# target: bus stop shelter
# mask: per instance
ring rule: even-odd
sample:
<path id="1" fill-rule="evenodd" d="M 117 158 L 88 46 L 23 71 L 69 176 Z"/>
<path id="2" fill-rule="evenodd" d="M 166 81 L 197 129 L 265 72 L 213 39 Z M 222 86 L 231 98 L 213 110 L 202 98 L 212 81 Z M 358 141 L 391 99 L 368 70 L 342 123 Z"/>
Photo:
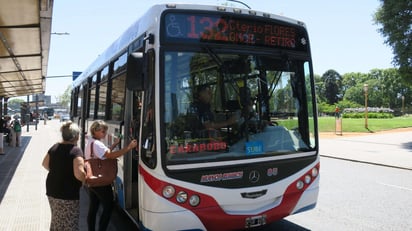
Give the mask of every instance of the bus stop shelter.
<path id="1" fill-rule="evenodd" d="M 50 43 L 53 4 L 53 0 L 22 0 L 16 1 L 4 0 L 0 0 L 0 91 L 1 115 L 7 113 L 7 100 L 12 97 L 24 96 L 36 94 L 43 94 L 45 91 L 45 83 L 47 71 Z"/>
<path id="2" fill-rule="evenodd" d="M 7 102 L 9 98 L 21 96 L 25 96 L 45 93 L 46 80 L 50 43 L 52 19 L 53 0 L 22 0 L 16 1 L 4 0 L 0 0 L 0 101 L 0 118 L 7 113 Z M 3 134 L 0 132 L 0 155 L 3 151 Z"/>

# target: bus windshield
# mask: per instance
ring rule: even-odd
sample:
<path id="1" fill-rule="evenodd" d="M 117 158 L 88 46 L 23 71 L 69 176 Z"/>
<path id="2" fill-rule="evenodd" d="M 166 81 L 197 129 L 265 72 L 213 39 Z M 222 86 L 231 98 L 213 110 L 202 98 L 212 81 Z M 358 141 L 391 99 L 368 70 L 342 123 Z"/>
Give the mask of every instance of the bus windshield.
<path id="1" fill-rule="evenodd" d="M 297 157 L 315 154 L 315 128 L 313 116 L 315 112 L 313 92 L 311 87 L 309 61 L 284 57 L 245 53 L 217 52 L 205 46 L 202 52 L 182 51 L 165 51 L 164 56 L 164 76 L 163 133 L 165 137 L 166 165 L 266 157 L 281 155 L 293 155 Z"/>

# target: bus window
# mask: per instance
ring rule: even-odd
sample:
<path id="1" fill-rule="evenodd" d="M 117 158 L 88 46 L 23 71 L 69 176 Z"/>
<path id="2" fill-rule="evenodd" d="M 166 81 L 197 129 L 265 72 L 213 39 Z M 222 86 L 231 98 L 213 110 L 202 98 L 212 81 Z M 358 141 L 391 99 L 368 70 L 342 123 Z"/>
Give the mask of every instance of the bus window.
<path id="1" fill-rule="evenodd" d="M 112 120 L 118 121 L 122 121 L 123 115 L 125 108 L 124 109 L 125 103 L 124 105 L 125 97 L 125 80 L 126 76 L 124 72 L 123 74 L 112 79 L 112 83 L 111 102 L 111 108 Z"/>
<path id="2" fill-rule="evenodd" d="M 76 114 L 77 112 L 76 116 L 80 117 L 82 116 L 82 112 L 83 108 L 82 108 L 84 104 L 84 96 L 85 92 L 84 89 L 85 89 L 83 85 L 80 85 L 79 90 L 79 92 L 77 98 L 77 107 Z"/>
<path id="3" fill-rule="evenodd" d="M 114 75 L 124 72 L 126 69 L 127 57 L 127 53 L 125 53 L 119 57 L 114 63 L 113 71 Z"/>
<path id="4" fill-rule="evenodd" d="M 106 109 L 107 97 L 108 81 L 104 81 L 106 82 L 101 83 L 99 87 L 99 91 L 98 96 L 99 97 L 98 104 L 97 118 L 100 119 L 105 119 L 106 115 Z"/>
<path id="5" fill-rule="evenodd" d="M 95 111 L 96 93 L 97 79 L 97 75 L 94 75 L 92 79 L 91 78 L 91 82 L 89 90 L 89 98 L 90 96 L 89 105 L 89 118 L 95 118 Z"/>
<path id="6" fill-rule="evenodd" d="M 79 93 L 79 87 L 78 87 L 76 88 L 72 91 L 71 99 L 70 110 L 70 111 L 72 114 L 70 115 L 76 117 L 78 114 L 78 110 L 77 105 L 78 107 Z"/>
<path id="7" fill-rule="evenodd" d="M 315 135 L 317 131 L 315 131 L 315 118 L 316 116 L 314 112 L 316 111 L 315 105 L 312 104 L 317 100 L 312 97 L 311 90 L 312 89 L 311 84 L 311 78 L 310 71 L 309 62 L 304 62 L 303 66 L 304 66 L 305 85 L 306 91 L 306 97 L 307 101 L 308 123 L 312 126 L 309 126 L 309 136 L 310 134 L 309 141 L 310 142 L 309 146 L 313 148 L 316 146 L 315 139 Z"/>
<path id="8" fill-rule="evenodd" d="M 155 118 L 155 112 L 154 108 L 155 100 L 154 65 L 154 54 L 153 50 L 149 50 L 148 55 L 149 60 L 148 73 L 148 87 L 144 94 L 143 110 L 142 133 L 141 141 L 142 141 L 141 159 L 148 167 L 153 168 L 157 165 L 156 153 L 156 149 Z"/>
<path id="9" fill-rule="evenodd" d="M 90 93 L 89 110 L 89 118 L 94 118 L 95 111 L 95 107 L 96 91 L 96 87 L 94 87 L 90 89 Z"/>
<path id="10" fill-rule="evenodd" d="M 86 115 L 82 113 L 86 113 L 87 105 L 85 98 L 86 100 L 87 98 L 87 89 L 84 85 L 80 85 L 79 96 L 78 95 L 77 108 L 77 116 L 78 116 L 82 117 Z"/>
<path id="11" fill-rule="evenodd" d="M 100 76 L 101 76 L 100 78 L 101 82 L 107 81 L 109 76 L 109 66 L 106 66 L 101 72 Z"/>
<path id="12" fill-rule="evenodd" d="M 314 130 L 313 120 L 310 124 L 305 110 L 310 107 L 307 103 L 305 88 L 305 77 L 303 61 L 286 62 L 280 58 L 272 58 L 265 56 L 227 53 L 217 54 L 189 52 L 171 52 L 165 53 L 165 72 L 164 112 L 165 130 L 169 163 L 184 161 L 216 161 L 220 158 L 252 158 L 258 156 L 270 156 L 289 153 L 293 154 L 314 148 L 309 132 Z M 210 109 L 215 124 L 237 115 L 239 119 L 237 123 L 222 128 L 211 130 L 202 125 L 203 119 L 191 105 L 195 99 L 194 93 L 197 86 L 206 84 L 210 87 L 212 94 Z"/>

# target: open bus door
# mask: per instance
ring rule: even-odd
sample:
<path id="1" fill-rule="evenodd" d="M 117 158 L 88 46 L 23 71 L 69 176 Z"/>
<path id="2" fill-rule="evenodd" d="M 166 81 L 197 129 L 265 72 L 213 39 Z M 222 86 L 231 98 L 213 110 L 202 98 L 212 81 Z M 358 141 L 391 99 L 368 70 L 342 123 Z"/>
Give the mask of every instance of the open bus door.
<path id="1" fill-rule="evenodd" d="M 126 100 L 126 114 L 125 118 L 130 117 L 129 121 L 128 130 L 124 132 L 130 137 L 126 137 L 130 140 L 133 139 L 139 140 L 141 120 L 143 87 L 143 52 L 135 52 L 128 56 L 127 64 L 126 85 L 127 89 Z M 124 208 L 135 221 L 139 220 L 139 206 L 138 185 L 139 157 L 138 148 L 132 150 L 132 154 L 126 157 L 124 178 L 123 185 L 124 190 L 123 194 Z"/>
<path id="2" fill-rule="evenodd" d="M 138 185 L 139 157 L 138 153 L 137 148 L 132 150 L 131 157 L 131 169 L 130 174 L 131 172 L 130 183 L 131 187 L 129 192 L 127 204 L 129 206 L 127 209 L 134 219 L 138 221 L 138 211 L 139 207 L 138 198 Z M 130 123 L 130 129 L 129 133 L 131 137 L 129 138 L 139 140 L 140 127 L 141 117 L 141 99 L 142 91 L 133 91 L 132 104 L 132 119 Z"/>

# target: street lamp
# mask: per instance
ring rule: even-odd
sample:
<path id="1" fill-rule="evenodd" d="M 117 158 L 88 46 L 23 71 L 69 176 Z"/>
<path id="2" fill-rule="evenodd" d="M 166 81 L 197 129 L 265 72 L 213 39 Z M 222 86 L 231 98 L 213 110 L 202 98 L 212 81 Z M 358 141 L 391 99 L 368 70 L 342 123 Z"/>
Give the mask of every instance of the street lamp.
<path id="1" fill-rule="evenodd" d="M 368 129 L 368 84 L 365 83 L 363 86 L 365 95 L 365 128 Z"/>

